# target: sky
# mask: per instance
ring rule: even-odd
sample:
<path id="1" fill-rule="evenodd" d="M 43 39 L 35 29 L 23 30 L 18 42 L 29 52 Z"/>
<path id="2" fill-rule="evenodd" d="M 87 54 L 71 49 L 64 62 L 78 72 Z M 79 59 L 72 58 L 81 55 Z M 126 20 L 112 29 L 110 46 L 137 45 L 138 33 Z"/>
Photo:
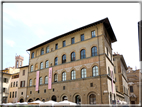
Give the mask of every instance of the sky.
<path id="1" fill-rule="evenodd" d="M 20 55 L 24 57 L 23 65 L 29 65 L 29 51 L 27 52 L 26 50 L 52 38 L 65 33 L 72 30 L 108 17 L 111 24 L 113 30 L 117 39 L 117 42 L 112 43 L 113 52 L 117 52 L 120 54 L 122 54 L 126 62 L 126 64 L 134 69 L 140 69 L 139 53 L 138 38 L 138 23 L 141 19 L 140 18 L 140 3 L 4 3 L 3 6 L 3 68 L 11 67 L 15 66 L 15 56 Z"/>

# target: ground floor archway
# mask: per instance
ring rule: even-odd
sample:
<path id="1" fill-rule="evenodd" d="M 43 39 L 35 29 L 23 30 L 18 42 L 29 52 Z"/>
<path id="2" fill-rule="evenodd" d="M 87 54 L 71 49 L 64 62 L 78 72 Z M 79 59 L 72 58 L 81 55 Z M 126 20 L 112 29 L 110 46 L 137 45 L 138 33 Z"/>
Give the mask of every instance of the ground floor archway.
<path id="1" fill-rule="evenodd" d="M 75 98 L 75 103 L 80 104 L 81 104 L 81 97 L 78 95 L 76 95 Z"/>
<path id="2" fill-rule="evenodd" d="M 51 99 L 51 100 L 56 101 L 56 96 L 54 94 Z"/>
<path id="3" fill-rule="evenodd" d="M 29 98 L 28 102 L 32 102 L 34 100 L 30 99 Z"/>
<path id="4" fill-rule="evenodd" d="M 24 99 L 22 97 L 19 101 L 20 103 L 24 102 Z"/>
<path id="5" fill-rule="evenodd" d="M 40 100 L 38 97 L 36 100 Z"/>
<path id="6" fill-rule="evenodd" d="M 96 104 L 96 96 L 94 94 L 90 94 L 92 95 L 89 95 L 89 104 Z"/>

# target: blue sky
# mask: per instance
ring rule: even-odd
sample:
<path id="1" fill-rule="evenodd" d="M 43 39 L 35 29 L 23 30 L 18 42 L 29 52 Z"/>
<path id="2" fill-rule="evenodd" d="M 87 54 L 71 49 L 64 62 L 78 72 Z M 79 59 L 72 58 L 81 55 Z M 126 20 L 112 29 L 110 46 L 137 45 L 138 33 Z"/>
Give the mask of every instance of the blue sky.
<path id="1" fill-rule="evenodd" d="M 137 24 L 140 19 L 140 4 L 136 3 L 4 3 L 3 6 L 3 68 L 15 66 L 15 54 L 20 55 L 24 57 L 23 65 L 28 65 L 29 61 L 29 56 L 26 50 L 34 46 L 52 38 L 72 30 L 91 23 L 102 19 L 108 17 L 117 39 L 117 42 L 112 44 L 113 52 L 117 52 L 123 55 L 127 65 L 133 67 L 135 70 L 135 66 L 140 69 L 139 55 L 138 40 L 138 26 Z"/>

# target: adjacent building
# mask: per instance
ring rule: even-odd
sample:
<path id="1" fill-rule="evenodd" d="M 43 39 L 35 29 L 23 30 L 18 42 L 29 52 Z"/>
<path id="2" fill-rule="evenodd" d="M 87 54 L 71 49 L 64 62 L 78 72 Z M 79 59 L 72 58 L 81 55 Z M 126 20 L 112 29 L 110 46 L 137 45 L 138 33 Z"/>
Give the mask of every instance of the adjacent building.
<path id="1" fill-rule="evenodd" d="M 79 28 L 58 36 L 40 44 L 33 47 L 26 51 L 30 51 L 29 68 L 28 76 L 27 99 L 28 102 L 36 100 L 46 101 L 50 100 L 59 101 L 65 100 L 63 99 L 66 98 L 70 101 L 77 103 L 84 104 L 110 104 L 116 100 L 115 79 L 113 59 L 112 50 L 112 43 L 117 41 L 114 33 L 108 18 L 106 18 L 101 20 L 87 25 Z M 109 72 L 108 67 L 110 70 Z"/>
<path id="2" fill-rule="evenodd" d="M 27 86 L 28 72 L 28 67 L 30 66 L 27 65 L 25 66 L 19 67 L 20 70 L 19 75 L 18 89 L 18 99 L 17 97 L 18 101 L 19 102 L 25 102 L 26 100 Z"/>
<path id="3" fill-rule="evenodd" d="M 123 55 L 117 54 L 119 53 L 115 53 L 113 54 L 114 68 L 115 77 L 116 87 L 116 97 L 117 101 L 123 101 L 127 102 L 128 105 L 130 103 L 129 98 L 129 93 L 128 80 L 126 75 L 127 69 L 128 69 L 125 61 Z"/>
<path id="4" fill-rule="evenodd" d="M 140 84 L 141 78 L 141 74 L 140 69 L 133 70 L 131 67 L 128 67 L 127 73 L 126 73 L 128 80 L 129 89 L 130 93 L 130 103 L 133 104 L 140 104 L 141 100 L 141 96 L 140 93 L 141 89 L 140 91 L 141 87 L 141 82 Z"/>

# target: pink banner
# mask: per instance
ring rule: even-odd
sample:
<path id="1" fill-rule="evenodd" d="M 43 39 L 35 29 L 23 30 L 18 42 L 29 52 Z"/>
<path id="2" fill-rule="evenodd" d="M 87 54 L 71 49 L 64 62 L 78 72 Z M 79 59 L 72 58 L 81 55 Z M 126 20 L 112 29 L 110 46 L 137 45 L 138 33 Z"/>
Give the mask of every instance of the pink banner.
<path id="1" fill-rule="evenodd" d="M 36 87 L 35 91 L 38 91 L 39 85 L 39 71 L 37 71 L 36 74 Z"/>
<path id="2" fill-rule="evenodd" d="M 49 73 L 48 78 L 49 76 L 48 81 L 48 89 L 51 89 L 52 83 L 52 68 L 49 68 Z"/>
<path id="3" fill-rule="evenodd" d="M 113 72 L 111 68 L 111 72 L 112 84 L 112 94 L 113 92 Z"/>

